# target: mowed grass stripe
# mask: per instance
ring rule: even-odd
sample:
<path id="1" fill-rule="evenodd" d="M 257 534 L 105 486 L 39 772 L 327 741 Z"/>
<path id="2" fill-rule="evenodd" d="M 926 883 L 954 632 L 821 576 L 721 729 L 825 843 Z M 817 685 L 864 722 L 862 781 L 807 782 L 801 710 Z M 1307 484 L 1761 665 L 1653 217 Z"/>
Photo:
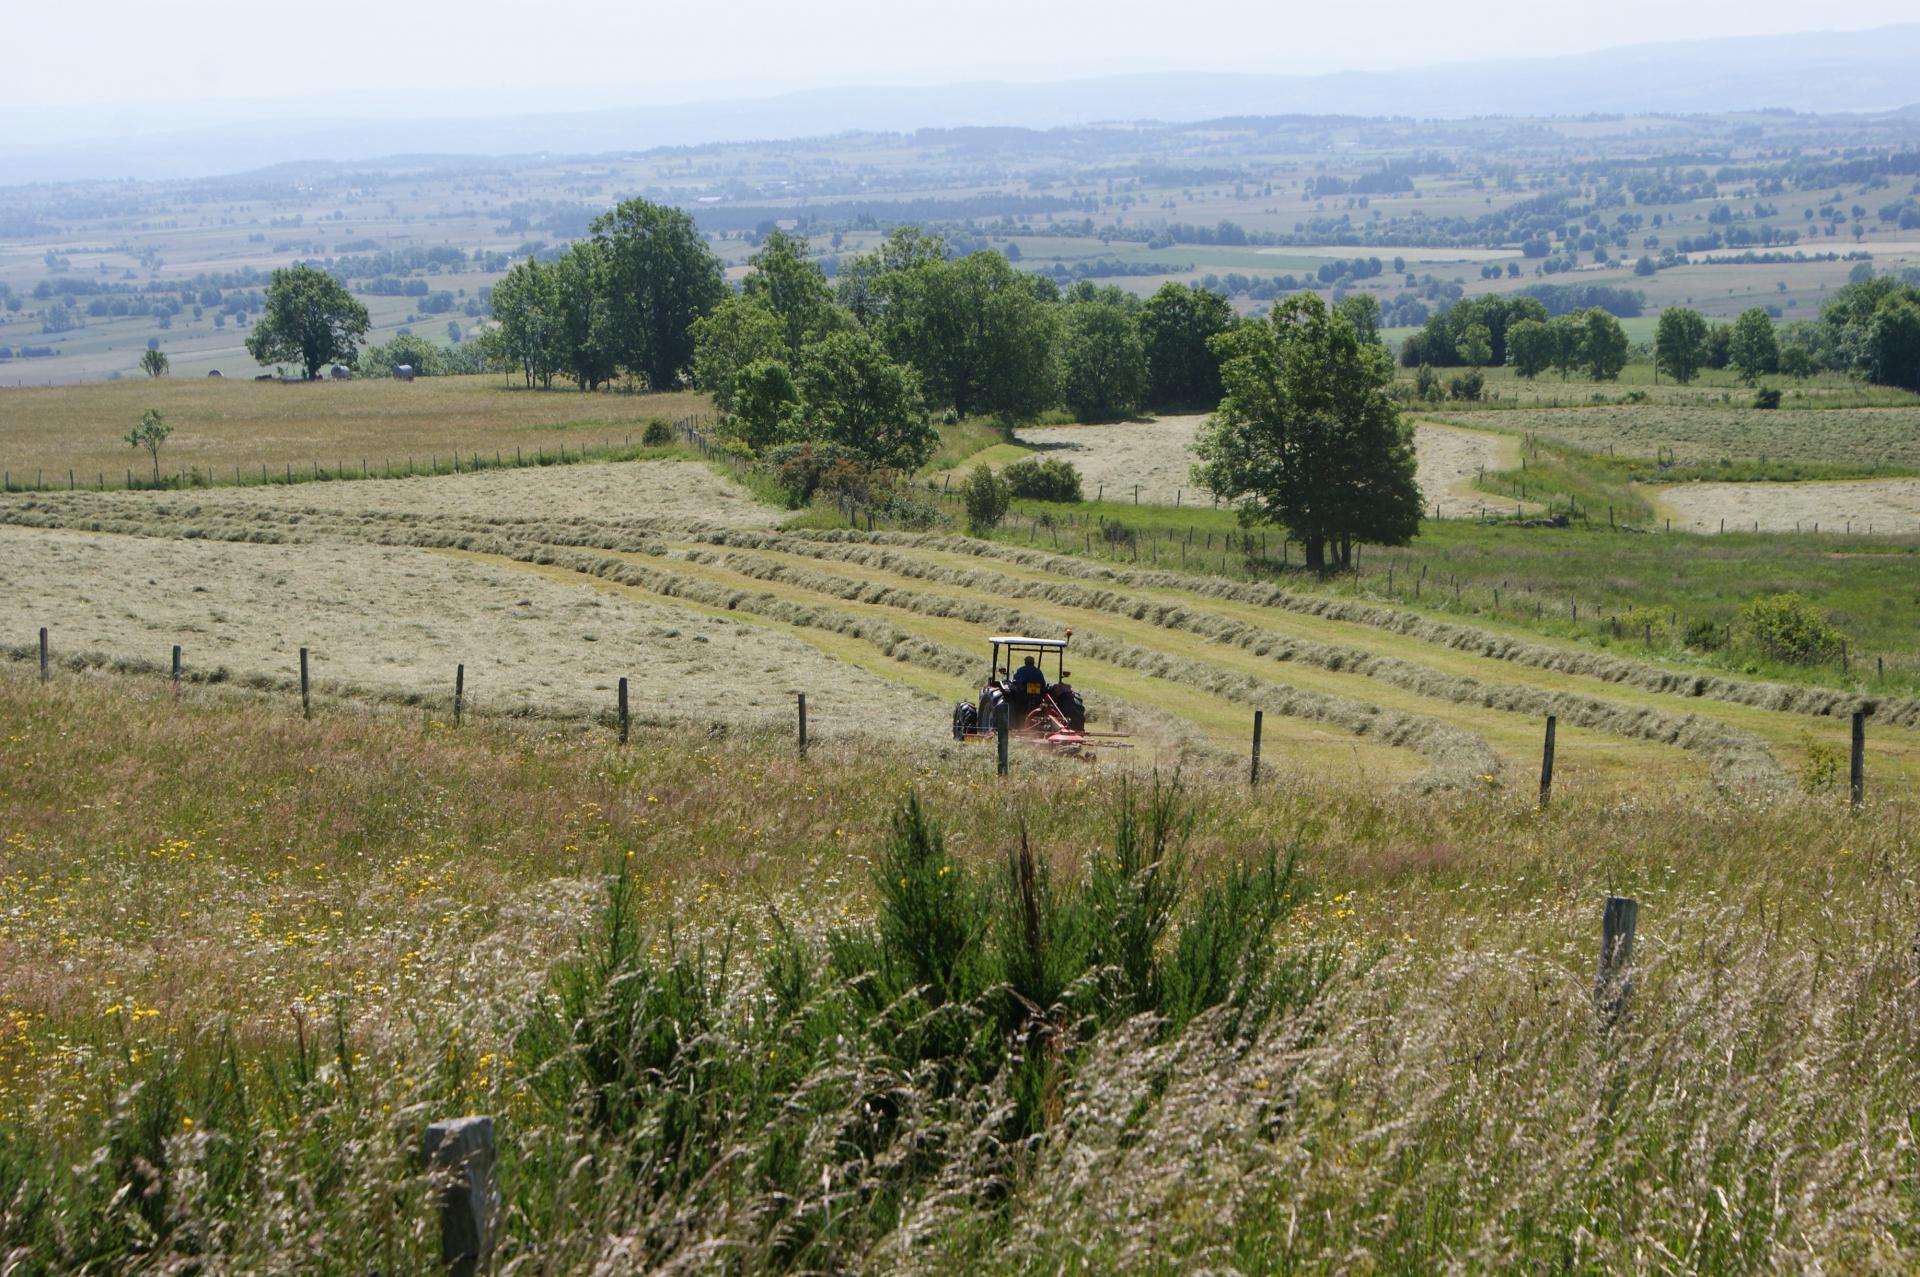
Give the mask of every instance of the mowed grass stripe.
<path id="1" fill-rule="evenodd" d="M 1241 754 L 1249 747 L 1250 707 L 1233 700 L 1081 653 L 1074 653 L 1069 666 L 1095 713 L 1117 701 L 1159 712 L 1193 725 L 1218 749 Z M 1276 715 L 1265 726 L 1262 754 L 1294 771 L 1319 775 L 1365 775 L 1393 781 L 1409 780 L 1422 770 L 1422 759 L 1414 751 L 1295 717 Z M 935 642 L 962 649 L 980 648 L 984 673 L 984 629 L 967 621 L 936 617 L 882 604 L 841 599 L 786 582 L 769 581 L 719 564 L 675 556 L 669 560 L 672 570 L 724 585 L 854 615 L 873 617 Z M 973 685 L 947 681 L 947 695 L 954 700 L 972 697 Z M 656 565 L 659 561 L 640 554 L 615 555 Z"/>
<path id="2" fill-rule="evenodd" d="M 1520 774 L 1537 765 L 1542 724 L 1534 717 L 1427 696 L 1366 677 L 1261 656 L 1243 648 L 1139 620 L 1040 600 L 1033 606 L 1081 632 L 1129 642 L 1183 660 L 1192 660 L 1260 680 L 1361 700 L 1386 708 L 1459 722 L 1485 737 L 1507 765 Z M 1703 780 L 1706 768 L 1700 759 L 1670 744 L 1582 730 L 1577 751 L 1570 748 L 1564 774 L 1571 784 L 1588 778 L 1611 784 L 1626 784 L 1646 775 L 1672 778 L 1675 767 L 1684 781 Z M 833 560 L 834 575 L 915 592 L 925 591 L 927 583 L 874 566 Z M 1003 608 L 1019 598 L 943 581 L 938 587 L 940 596 Z M 818 572 L 818 561 L 802 554 L 760 549 L 752 554 L 768 561 Z"/>
<path id="3" fill-rule="evenodd" d="M 1846 719 L 1797 713 L 1705 697 L 1686 697 L 1572 672 L 1548 669 L 1480 654 L 1374 626 L 1208 596 L 1196 589 L 1132 585 L 1102 586 L 1133 597 L 1249 625 L 1306 642 L 1341 643 L 1369 653 L 1399 658 L 1443 673 L 1487 683 L 1530 687 L 1549 694 L 1566 693 L 1715 721 L 1760 738 L 1789 771 L 1802 772 L 1813 748 L 1846 751 L 1850 741 L 1850 724 Z M 1920 730 L 1872 723 L 1868 783 L 1903 790 L 1920 789 Z M 1020 582 L 1053 586 L 1069 579 L 1030 566 L 931 548 L 888 546 L 878 547 L 957 572 L 996 574 L 1017 590 Z M 855 565 L 832 556 L 836 570 L 850 571 Z"/>

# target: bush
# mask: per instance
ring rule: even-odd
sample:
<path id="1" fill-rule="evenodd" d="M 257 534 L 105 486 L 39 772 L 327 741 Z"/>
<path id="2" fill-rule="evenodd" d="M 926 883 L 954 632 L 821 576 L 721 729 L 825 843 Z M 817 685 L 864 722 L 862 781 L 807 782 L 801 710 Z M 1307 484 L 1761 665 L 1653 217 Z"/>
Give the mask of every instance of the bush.
<path id="1" fill-rule="evenodd" d="M 1441 396 L 1440 377 L 1431 366 L 1423 363 L 1418 367 L 1415 377 L 1415 392 L 1417 397 L 1423 400 L 1438 400 Z"/>
<path id="2" fill-rule="evenodd" d="M 1820 611 L 1792 591 L 1753 599 L 1743 608 L 1741 616 L 1744 628 L 1756 647 L 1772 658 L 1790 663 L 1805 664 L 1828 659 L 1837 654 L 1844 637 Z"/>
<path id="3" fill-rule="evenodd" d="M 969 532 L 984 533 L 997 526 L 1004 519 L 1012 497 L 1007 484 L 984 464 L 975 467 L 961 488 Z"/>
<path id="4" fill-rule="evenodd" d="M 863 459 L 855 451 L 837 444 L 811 441 L 774 448 L 766 454 L 765 468 L 774 477 L 792 507 L 797 508 L 811 502 L 816 495 L 863 494 L 871 475 Z"/>
<path id="5" fill-rule="evenodd" d="M 1450 399 L 1472 402 L 1479 401 L 1483 395 L 1485 381 L 1484 374 L 1476 367 L 1464 374 L 1451 377 L 1447 384 L 1447 392 Z"/>
<path id="6" fill-rule="evenodd" d="M 1756 390 L 1753 407 L 1762 410 L 1773 410 L 1779 408 L 1783 394 L 1779 388 L 1764 387 Z"/>
<path id="7" fill-rule="evenodd" d="M 1689 623 L 1685 631 L 1685 645 L 1689 648 L 1700 651 L 1716 651 L 1723 647 L 1726 635 L 1725 627 L 1713 620 L 1701 619 Z"/>
<path id="8" fill-rule="evenodd" d="M 653 417 L 648 420 L 643 431 L 642 442 L 645 447 L 663 447 L 673 444 L 674 435 L 672 426 L 665 418 Z"/>
<path id="9" fill-rule="evenodd" d="M 1080 502 L 1083 498 L 1081 478 L 1071 463 L 1055 459 L 1024 458 L 1005 467 L 1000 476 L 1014 498 L 1061 502 Z"/>

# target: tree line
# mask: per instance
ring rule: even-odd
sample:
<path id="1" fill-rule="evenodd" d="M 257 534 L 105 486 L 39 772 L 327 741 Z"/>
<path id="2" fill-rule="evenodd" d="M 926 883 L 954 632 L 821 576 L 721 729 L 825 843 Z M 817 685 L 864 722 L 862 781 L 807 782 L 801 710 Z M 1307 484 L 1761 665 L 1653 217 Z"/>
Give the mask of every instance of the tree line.
<path id="1" fill-rule="evenodd" d="M 785 443 L 820 439 L 853 448 L 874 464 L 911 468 L 932 452 L 934 436 L 928 412 L 1022 420 L 1062 405 L 1086 420 L 1119 419 L 1150 405 L 1209 407 L 1221 396 L 1219 364 L 1206 343 L 1236 322 L 1228 300 L 1202 288 L 1169 284 L 1147 300 L 1083 280 L 1063 290 L 1052 278 L 1020 272 L 996 251 L 954 255 L 946 238 L 911 227 L 899 228 L 873 252 L 844 258 L 830 280 L 801 237 L 776 230 L 765 235 L 738 292 L 725 283 L 720 264 L 686 213 L 633 199 L 595 221 L 592 234 L 551 261 L 516 264 L 491 292 L 500 353 L 529 385 L 551 386 L 557 377 L 591 390 L 627 374 L 658 388 L 689 383 L 711 394 L 738 446 L 755 454 Z"/>

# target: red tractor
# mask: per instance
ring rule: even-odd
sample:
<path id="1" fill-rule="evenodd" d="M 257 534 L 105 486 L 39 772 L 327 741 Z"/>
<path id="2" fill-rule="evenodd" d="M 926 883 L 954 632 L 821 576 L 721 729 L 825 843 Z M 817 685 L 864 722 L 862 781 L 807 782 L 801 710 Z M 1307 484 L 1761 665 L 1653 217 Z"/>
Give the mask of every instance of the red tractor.
<path id="1" fill-rule="evenodd" d="M 953 709 L 952 730 L 956 741 L 995 739 L 1003 718 L 1011 738 L 1070 753 L 1096 746 L 1118 746 L 1124 734 L 1086 732 L 1086 708 L 1080 695 L 1071 685 L 1063 659 L 1073 632 L 1069 628 L 1064 638 L 1052 639 L 1002 635 L 990 637 L 990 663 L 977 702 L 960 702 Z M 1051 681 L 1043 669 L 1051 656 L 1053 670 Z"/>

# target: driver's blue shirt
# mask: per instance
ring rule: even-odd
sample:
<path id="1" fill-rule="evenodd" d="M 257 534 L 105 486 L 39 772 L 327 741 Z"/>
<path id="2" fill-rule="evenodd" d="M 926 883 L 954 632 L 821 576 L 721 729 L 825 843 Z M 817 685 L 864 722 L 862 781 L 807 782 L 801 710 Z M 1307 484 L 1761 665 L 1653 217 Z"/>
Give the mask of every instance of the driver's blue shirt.
<path id="1" fill-rule="evenodd" d="M 1015 672 L 1011 681 L 1015 690 L 1022 693 L 1045 694 L 1047 687 L 1043 674 L 1037 666 L 1029 661 Z"/>

